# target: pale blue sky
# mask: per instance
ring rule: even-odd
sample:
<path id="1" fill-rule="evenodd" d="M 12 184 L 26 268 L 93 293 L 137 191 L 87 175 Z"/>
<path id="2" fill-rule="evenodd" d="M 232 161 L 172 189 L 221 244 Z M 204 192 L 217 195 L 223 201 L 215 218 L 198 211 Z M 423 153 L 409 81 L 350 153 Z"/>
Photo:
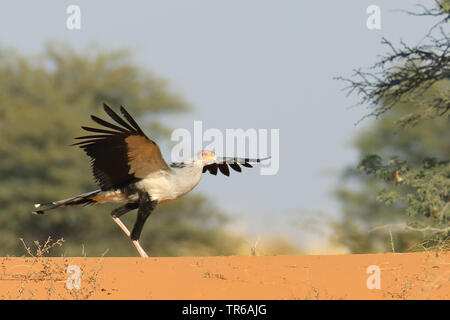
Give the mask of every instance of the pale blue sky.
<path id="1" fill-rule="evenodd" d="M 420 40 L 431 23 L 430 19 L 409 16 L 392 9 L 413 9 L 418 0 L 390 1 L 386 0 L 370 1 L 360 0 L 344 1 L 213 1 L 209 0 L 171 1 L 29 1 L 18 0 L 3 3 L 0 13 L 0 45 L 16 47 L 24 54 L 40 53 L 46 40 L 62 40 L 81 50 L 90 42 L 94 42 L 107 49 L 127 48 L 133 51 L 136 63 L 169 80 L 172 90 L 180 93 L 194 108 L 193 113 L 162 118 L 167 125 L 192 129 L 194 120 L 202 120 L 204 128 L 275 128 L 280 129 L 280 172 L 274 176 L 260 176 L 257 170 L 247 170 L 242 174 L 234 174 L 229 178 L 222 176 L 205 176 L 196 191 L 208 194 L 218 205 L 239 218 L 241 227 L 257 235 L 271 234 L 290 234 L 298 239 L 302 239 L 300 231 L 292 226 L 292 221 L 299 220 L 303 211 L 320 210 L 338 216 L 339 208 L 330 191 L 337 181 L 334 173 L 347 164 L 355 163 L 357 154 L 348 145 L 357 130 L 368 122 L 353 126 L 365 112 L 364 108 L 348 108 L 357 101 L 341 91 L 344 84 L 332 79 L 339 75 L 349 76 L 353 68 L 370 66 L 379 54 L 387 51 L 379 42 L 383 36 L 396 42 L 401 38 L 412 45 Z M 366 28 L 366 7 L 375 3 L 381 8 L 382 30 L 372 31 Z M 74 3 L 81 7 L 81 30 L 69 31 L 66 27 L 66 7 Z M 169 150 L 164 150 L 165 157 L 171 156 Z M 433 2 L 419 1 L 424 4 Z"/>

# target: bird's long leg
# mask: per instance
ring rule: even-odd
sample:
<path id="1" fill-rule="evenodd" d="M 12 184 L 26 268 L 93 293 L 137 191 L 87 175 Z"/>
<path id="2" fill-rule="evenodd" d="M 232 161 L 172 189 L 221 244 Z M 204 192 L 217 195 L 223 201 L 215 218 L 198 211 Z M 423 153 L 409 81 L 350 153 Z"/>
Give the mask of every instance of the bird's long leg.
<path id="1" fill-rule="evenodd" d="M 132 241 L 134 245 L 139 253 L 141 257 L 147 258 L 148 256 L 144 249 L 141 247 L 138 240 L 134 240 Z"/>
<path id="2" fill-rule="evenodd" d="M 114 217 L 114 215 L 112 218 L 114 222 L 118 225 L 127 236 L 128 237 L 130 237 L 130 231 L 128 229 L 118 217 Z"/>
<path id="3" fill-rule="evenodd" d="M 112 218 L 114 222 L 118 225 L 127 236 L 128 237 L 130 237 L 130 232 L 120 219 L 119 217 L 130 211 L 138 208 L 140 204 L 136 203 L 127 203 L 127 204 L 121 207 L 114 209 L 111 213 Z M 140 245 L 138 240 L 133 240 L 133 245 L 135 246 L 141 257 L 149 257 Z"/>
<path id="4" fill-rule="evenodd" d="M 122 230 L 127 236 L 128 237 L 130 237 L 130 232 L 128 229 L 119 218 L 121 216 L 130 211 L 138 208 L 140 204 L 136 203 L 128 203 L 123 206 L 115 209 L 111 212 L 111 215 L 113 220 Z"/>
<path id="5" fill-rule="evenodd" d="M 157 205 L 157 201 L 152 201 L 150 195 L 144 192 L 139 192 L 139 206 L 138 210 L 137 219 L 134 226 L 130 236 L 131 240 L 132 238 L 133 243 L 141 256 L 142 257 L 149 257 L 142 248 L 139 243 L 139 239 L 144 225 L 148 217 Z"/>

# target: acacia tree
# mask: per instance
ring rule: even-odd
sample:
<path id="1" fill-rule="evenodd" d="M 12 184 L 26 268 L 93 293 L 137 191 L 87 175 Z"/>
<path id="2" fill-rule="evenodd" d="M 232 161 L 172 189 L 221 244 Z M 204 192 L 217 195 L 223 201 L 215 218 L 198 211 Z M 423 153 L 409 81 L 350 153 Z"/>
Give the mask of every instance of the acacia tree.
<path id="1" fill-rule="evenodd" d="M 425 246 L 448 240 L 450 228 L 449 188 L 450 184 L 450 143 L 449 139 L 450 91 L 450 40 L 444 29 L 450 18 L 450 8 L 449 1 L 436 2 L 433 8 L 421 7 L 422 11 L 408 14 L 419 16 L 433 16 L 438 18 L 438 22 L 430 28 L 420 43 L 412 47 L 401 41 L 399 48 L 386 39 L 382 41 L 390 50 L 369 70 L 356 70 L 351 78 L 338 78 L 348 83 L 348 94 L 357 94 L 360 98 L 360 104 L 366 106 L 370 112 L 363 118 L 376 117 L 376 122 L 360 134 L 355 143 L 362 155 L 358 165 L 345 171 L 336 194 L 343 204 L 344 219 L 334 225 L 336 232 L 333 239 L 346 245 L 354 252 L 369 252 L 392 249 L 393 240 L 397 251 L 407 250 L 421 238 L 432 239 Z M 387 227 L 395 233 L 369 232 L 377 225 Z M 346 186 L 349 181 L 356 182 L 359 190 Z"/>

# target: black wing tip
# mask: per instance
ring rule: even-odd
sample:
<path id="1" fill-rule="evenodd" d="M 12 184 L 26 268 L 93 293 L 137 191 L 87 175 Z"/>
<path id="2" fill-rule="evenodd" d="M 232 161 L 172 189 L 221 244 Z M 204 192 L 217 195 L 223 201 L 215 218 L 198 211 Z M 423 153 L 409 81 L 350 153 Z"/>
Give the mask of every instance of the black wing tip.
<path id="1" fill-rule="evenodd" d="M 123 105 L 120 105 L 119 109 L 120 111 L 126 118 L 131 117 L 131 116 L 128 111 L 127 111 Z"/>
<path id="2" fill-rule="evenodd" d="M 240 164 L 234 163 L 233 164 L 229 164 L 230 167 L 237 172 L 242 172 L 242 170 L 240 166 L 238 165 Z"/>
<path id="3" fill-rule="evenodd" d="M 204 166 L 203 171 L 204 174 L 207 170 L 210 174 L 215 175 L 217 175 L 218 168 L 217 164 L 214 163 L 209 165 Z"/>
<path id="4" fill-rule="evenodd" d="M 109 114 L 111 113 L 116 114 L 114 111 L 108 104 L 104 103 L 103 104 L 103 108 L 106 113 Z"/>
<path id="5" fill-rule="evenodd" d="M 123 105 L 120 105 L 119 109 L 121 113 L 125 118 L 128 122 L 128 123 L 117 114 L 110 106 L 103 102 L 103 107 L 105 112 L 115 121 L 120 125 L 131 131 L 135 131 L 136 133 L 141 135 L 145 135 L 144 133 L 137 123 Z M 92 120 L 102 125 L 121 131 L 122 128 L 118 129 L 116 125 L 111 125 L 116 128 L 106 125 L 105 121 L 95 116 L 91 116 Z"/>
<path id="6" fill-rule="evenodd" d="M 98 124 L 103 125 L 101 126 L 106 126 L 102 123 L 106 122 L 106 121 L 94 115 L 91 115 L 90 118 L 95 122 Z"/>
<path id="7" fill-rule="evenodd" d="M 219 164 L 218 167 L 221 173 L 225 175 L 225 176 L 229 176 L 230 174 L 230 172 L 227 164 L 226 163 L 224 164 Z"/>

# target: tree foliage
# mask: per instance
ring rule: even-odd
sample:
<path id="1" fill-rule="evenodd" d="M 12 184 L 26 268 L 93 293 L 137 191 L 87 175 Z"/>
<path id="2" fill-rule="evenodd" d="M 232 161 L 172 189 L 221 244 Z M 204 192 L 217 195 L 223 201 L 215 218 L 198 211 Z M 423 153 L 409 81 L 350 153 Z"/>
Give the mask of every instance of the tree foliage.
<path id="1" fill-rule="evenodd" d="M 368 174 L 383 180 L 388 183 L 393 183 L 397 184 L 397 188 L 384 189 L 380 191 L 376 199 L 378 201 L 390 205 L 398 203 L 405 208 L 405 211 L 409 218 L 408 225 L 408 230 L 423 231 L 429 231 L 439 233 L 446 234 L 450 231 L 448 210 L 450 181 L 450 170 L 449 161 L 438 161 L 434 158 L 428 158 L 424 159 L 422 164 L 417 166 L 409 166 L 406 161 L 402 161 L 397 158 L 392 158 L 385 165 L 380 156 L 374 155 L 369 155 L 362 160 L 359 168 Z"/>
<path id="2" fill-rule="evenodd" d="M 450 18 L 450 6 L 447 1 L 436 1 L 436 6 L 430 9 L 421 6 L 423 11 L 419 13 L 408 13 L 423 16 L 433 16 L 441 19 L 430 29 L 422 41 L 415 46 L 411 46 L 401 41 L 400 47 L 396 47 L 388 40 L 383 38 L 382 43 L 391 50 L 384 55 L 368 70 L 356 69 L 351 79 L 340 77 L 336 78 L 348 83 L 348 94 L 356 93 L 360 98 L 360 104 L 365 105 L 372 110 L 363 118 L 372 116 L 379 117 L 402 102 L 421 101 L 421 108 L 399 120 L 402 125 L 411 124 L 416 124 L 418 121 L 448 115 L 450 108 L 450 100 L 447 92 L 428 100 L 425 94 L 426 90 L 438 82 L 448 89 L 450 76 L 450 39 L 444 28 Z"/>
<path id="3" fill-rule="evenodd" d="M 443 26 L 449 21 L 450 7 L 445 1 L 437 2 L 435 7 L 430 9 L 423 7 L 421 12 L 413 14 L 419 16 L 436 16 L 439 20 L 427 33 L 423 40 L 416 46 L 409 46 L 402 42 L 400 48 L 396 48 L 390 41 L 383 39 L 383 43 L 390 47 L 390 52 L 384 56 L 368 71 L 356 70 L 353 77 L 349 79 L 341 78 L 349 84 L 348 91 L 359 95 L 361 105 L 367 106 L 370 111 L 364 118 L 373 116 L 377 118 L 366 130 L 361 130 L 354 143 L 360 154 L 360 165 L 348 167 L 343 173 L 336 195 L 343 205 L 343 219 L 334 225 L 335 231 L 334 240 L 346 245 L 353 252 L 374 252 L 391 250 L 394 241 L 396 251 L 406 251 L 423 239 L 433 239 L 441 241 L 448 239 L 450 227 L 449 215 L 450 157 L 450 128 L 449 123 L 450 97 L 449 38 Z M 395 233 L 388 234 L 386 228 Z"/>

